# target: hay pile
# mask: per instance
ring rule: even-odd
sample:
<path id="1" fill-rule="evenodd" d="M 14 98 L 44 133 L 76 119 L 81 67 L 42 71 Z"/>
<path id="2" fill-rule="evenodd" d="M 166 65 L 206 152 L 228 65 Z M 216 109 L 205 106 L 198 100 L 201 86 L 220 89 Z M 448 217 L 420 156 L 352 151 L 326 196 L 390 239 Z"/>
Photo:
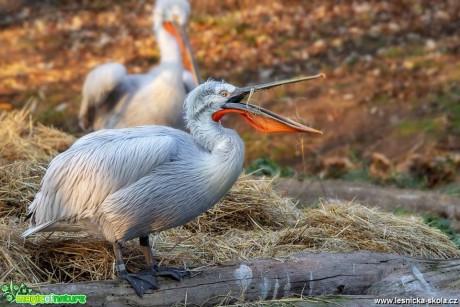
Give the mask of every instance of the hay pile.
<path id="1" fill-rule="evenodd" d="M 55 129 L 38 124 L 34 124 L 28 111 L 24 109 L 19 111 L 0 113 L 0 217 L 13 214 L 19 214 L 25 211 L 26 206 L 30 203 L 39 187 L 41 179 L 45 171 L 45 167 L 49 160 L 60 152 L 68 148 L 75 138 L 72 136 Z"/>
<path id="2" fill-rule="evenodd" d="M 45 126 L 39 123 L 35 124 L 26 108 L 20 111 L 6 112 L 0 113 L 0 162 L 21 160 L 28 161 L 48 162 L 50 157 L 54 157 L 57 153 L 67 149 L 70 144 L 74 142 L 75 138 L 54 128 Z"/>
<path id="3" fill-rule="evenodd" d="M 439 231 L 425 225 L 421 219 L 416 217 L 399 217 L 352 203 L 322 203 L 318 209 L 298 209 L 292 201 L 274 192 L 271 181 L 243 176 L 223 200 L 210 211 L 188 224 L 150 237 L 155 247 L 155 254 L 162 263 L 190 267 L 200 267 L 218 264 L 226 261 L 256 257 L 286 257 L 302 250 L 320 250 L 346 252 L 358 250 L 368 250 L 431 258 L 443 258 L 460 257 L 460 251 Z M 112 248 L 110 244 L 85 233 L 65 233 L 41 234 L 23 240 L 19 236 L 28 226 L 24 221 L 25 207 L 32 199 L 38 187 L 45 168 L 39 163 L 48 161 L 59 151 L 64 149 L 72 142 L 73 138 L 55 130 L 41 126 L 33 126 L 25 111 L 9 113 L 0 117 L 0 127 L 4 127 L 5 123 L 12 123 L 7 132 L 1 131 L 0 142 L 9 150 L 0 152 L 0 283 L 11 279 L 17 282 L 39 283 L 66 282 L 109 279 L 114 277 Z M 128 268 L 134 271 L 141 269 L 145 265 L 136 241 L 126 243 L 125 250 Z M 5 141 L 4 135 L 13 136 Z"/>

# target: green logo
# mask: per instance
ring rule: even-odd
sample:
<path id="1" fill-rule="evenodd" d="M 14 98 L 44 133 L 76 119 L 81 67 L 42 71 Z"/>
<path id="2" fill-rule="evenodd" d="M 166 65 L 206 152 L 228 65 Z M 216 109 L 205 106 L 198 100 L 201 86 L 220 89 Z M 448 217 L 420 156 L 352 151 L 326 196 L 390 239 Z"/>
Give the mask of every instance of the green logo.
<path id="1" fill-rule="evenodd" d="M 5 296 L 6 300 L 11 303 L 17 302 L 16 301 L 16 296 L 19 295 L 24 294 L 22 295 L 28 294 L 33 290 L 28 288 L 22 282 L 20 286 L 13 284 L 11 280 L 9 285 L 5 284 L 6 285 L 2 285 L 1 290 L 3 296 Z"/>
<path id="2" fill-rule="evenodd" d="M 9 303 L 26 304 L 36 305 L 37 304 L 78 304 L 76 303 L 85 304 L 86 302 L 86 295 L 75 295 L 63 294 L 59 295 L 53 293 L 44 295 L 39 293 L 32 294 L 32 289 L 28 288 L 22 282 L 20 285 L 14 284 L 11 280 L 9 285 L 5 284 L 1 286 L 1 293 Z"/>

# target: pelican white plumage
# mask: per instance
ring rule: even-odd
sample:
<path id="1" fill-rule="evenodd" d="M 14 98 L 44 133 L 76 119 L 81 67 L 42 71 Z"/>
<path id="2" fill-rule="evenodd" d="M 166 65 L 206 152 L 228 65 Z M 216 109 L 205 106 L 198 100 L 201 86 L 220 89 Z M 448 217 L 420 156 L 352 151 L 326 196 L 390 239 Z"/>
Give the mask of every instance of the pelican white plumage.
<path id="1" fill-rule="evenodd" d="M 157 287 L 153 275 L 169 275 L 179 279 L 187 273 L 178 269 L 162 269 L 155 265 L 148 238 L 149 233 L 155 233 L 184 224 L 208 210 L 222 198 L 233 185 L 241 173 L 244 155 L 244 144 L 236 132 L 221 125 L 220 120 L 226 113 L 239 113 L 256 129 L 267 132 L 297 132 L 321 134 L 321 132 L 280 116 L 262 108 L 242 101 L 249 93 L 288 83 L 317 78 L 318 75 L 244 88 L 239 88 L 224 82 L 208 81 L 193 90 L 187 97 L 184 104 L 185 120 L 190 133 L 163 126 L 144 126 L 132 128 L 102 130 L 88 134 L 75 142 L 68 150 L 55 157 L 51 162 L 43 179 L 41 189 L 29 207 L 30 227 L 23 233 L 24 237 L 40 231 L 88 231 L 101 236 L 113 244 L 119 276 L 129 281 L 138 295 L 142 296 L 147 289 Z M 148 273 L 128 274 L 124 266 L 122 243 L 138 237 L 149 268 Z"/>
<path id="2" fill-rule="evenodd" d="M 157 0 L 153 11 L 154 29 L 160 50 L 160 64 L 152 69 L 146 74 L 128 75 L 123 65 L 116 63 L 108 63 L 96 67 L 87 75 L 82 92 L 82 101 L 79 113 L 79 123 L 81 128 L 85 130 L 97 130 L 107 128 L 120 128 L 151 124 L 164 125 L 180 129 L 184 128 L 182 112 L 185 95 L 202 82 L 197 67 L 185 28 L 190 12 L 190 6 L 187 0 Z"/>

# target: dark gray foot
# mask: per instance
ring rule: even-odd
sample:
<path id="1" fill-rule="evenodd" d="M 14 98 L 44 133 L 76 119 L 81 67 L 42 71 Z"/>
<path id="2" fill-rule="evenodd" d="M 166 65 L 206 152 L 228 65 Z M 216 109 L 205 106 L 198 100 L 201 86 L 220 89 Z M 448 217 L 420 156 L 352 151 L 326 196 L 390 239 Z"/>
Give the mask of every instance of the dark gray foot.
<path id="1" fill-rule="evenodd" d="M 190 271 L 185 270 L 173 267 L 161 267 L 157 265 L 153 265 L 146 269 L 146 270 L 142 271 L 142 274 L 149 273 L 154 275 L 155 276 L 159 276 L 170 277 L 180 281 L 185 277 L 190 275 Z"/>
<path id="2" fill-rule="evenodd" d="M 155 290 L 158 289 L 157 283 L 155 278 L 150 274 L 142 274 L 140 273 L 136 274 L 128 273 L 126 271 L 119 273 L 119 276 L 123 279 L 127 280 L 131 285 L 135 291 L 138 296 L 142 298 L 144 293 L 148 290 L 151 289 Z"/>

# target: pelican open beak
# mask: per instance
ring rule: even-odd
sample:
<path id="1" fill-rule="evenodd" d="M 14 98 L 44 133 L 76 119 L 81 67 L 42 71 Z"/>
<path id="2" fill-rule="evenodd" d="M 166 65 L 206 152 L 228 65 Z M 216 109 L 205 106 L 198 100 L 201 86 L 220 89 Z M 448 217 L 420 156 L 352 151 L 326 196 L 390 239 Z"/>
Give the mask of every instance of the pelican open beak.
<path id="1" fill-rule="evenodd" d="M 213 120 L 217 122 L 227 113 L 238 113 L 256 129 L 260 131 L 271 133 L 282 132 L 299 132 L 315 134 L 324 134 L 320 131 L 281 116 L 258 106 L 248 103 L 241 102 L 247 95 L 253 92 L 273 88 L 281 85 L 320 78 L 324 78 L 325 74 L 319 74 L 319 75 L 297 78 L 280 81 L 242 88 L 237 88 L 228 98 L 228 100 L 221 109 L 213 114 Z"/>
<path id="2" fill-rule="evenodd" d="M 195 59 L 189 39 L 187 32 L 184 26 L 175 21 L 169 22 L 163 22 L 163 25 L 166 30 L 175 37 L 179 44 L 181 49 L 183 61 L 184 68 L 191 72 L 195 81 L 196 85 L 203 83 L 203 82 L 199 73 L 198 66 Z"/>

